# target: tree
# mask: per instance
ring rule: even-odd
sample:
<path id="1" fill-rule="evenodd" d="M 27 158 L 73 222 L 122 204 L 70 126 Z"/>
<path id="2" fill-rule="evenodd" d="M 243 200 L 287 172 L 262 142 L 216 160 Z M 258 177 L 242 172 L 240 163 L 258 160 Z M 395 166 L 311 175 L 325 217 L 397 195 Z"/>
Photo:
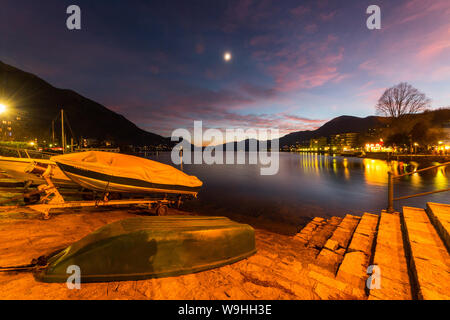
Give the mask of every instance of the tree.
<path id="1" fill-rule="evenodd" d="M 376 108 L 377 114 L 381 114 L 396 119 L 409 114 L 414 114 L 427 109 L 430 104 L 430 99 L 424 94 L 406 82 L 403 82 L 386 90 L 378 101 Z"/>

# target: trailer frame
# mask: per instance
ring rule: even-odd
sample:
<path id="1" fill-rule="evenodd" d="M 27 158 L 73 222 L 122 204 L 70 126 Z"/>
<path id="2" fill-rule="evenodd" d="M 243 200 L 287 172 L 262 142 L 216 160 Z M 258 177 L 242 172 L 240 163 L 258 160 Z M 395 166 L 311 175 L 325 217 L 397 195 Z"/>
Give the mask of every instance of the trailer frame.
<path id="1" fill-rule="evenodd" d="M 105 192 L 102 197 L 102 199 L 95 199 L 95 192 L 93 200 L 71 201 L 66 201 L 57 188 L 51 180 L 51 166 L 49 166 L 41 176 L 45 179 L 47 184 L 38 186 L 34 194 L 44 195 L 39 199 L 39 203 L 25 205 L 24 207 L 40 212 L 45 220 L 50 219 L 50 211 L 54 209 L 93 207 L 124 206 L 143 206 L 149 209 L 155 208 L 158 215 L 166 215 L 168 210 L 168 205 L 176 205 L 178 209 L 182 203 L 182 195 L 177 195 L 177 199 L 169 199 L 166 193 L 159 197 L 146 197 L 122 199 L 118 200 L 110 199 L 111 195 L 109 192 Z M 198 196 L 195 193 L 193 197 Z"/>

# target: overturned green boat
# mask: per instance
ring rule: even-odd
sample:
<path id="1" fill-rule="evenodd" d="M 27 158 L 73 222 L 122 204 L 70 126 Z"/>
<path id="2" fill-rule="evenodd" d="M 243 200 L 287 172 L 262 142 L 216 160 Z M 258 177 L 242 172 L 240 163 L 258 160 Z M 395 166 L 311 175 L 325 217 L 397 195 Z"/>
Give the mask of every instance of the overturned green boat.
<path id="1" fill-rule="evenodd" d="M 101 282 L 144 279 L 174 276 L 197 272 L 230 264 L 250 256 L 256 252 L 254 232 L 253 228 L 248 225 L 237 223 L 223 217 L 194 217 L 178 216 L 160 217 L 139 217 L 122 220 L 105 226 L 90 234 L 49 259 L 47 267 L 35 274 L 37 280 L 45 282 L 66 282 L 71 274 L 67 274 L 69 266 L 79 266 L 81 273 L 81 282 Z"/>

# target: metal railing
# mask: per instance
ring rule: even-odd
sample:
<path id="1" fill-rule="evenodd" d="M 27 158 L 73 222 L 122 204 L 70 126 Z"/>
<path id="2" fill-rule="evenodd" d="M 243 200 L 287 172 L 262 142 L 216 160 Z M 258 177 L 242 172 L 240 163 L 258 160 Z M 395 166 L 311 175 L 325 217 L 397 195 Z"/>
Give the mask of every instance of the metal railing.
<path id="1" fill-rule="evenodd" d="M 450 161 L 442 164 L 429 167 L 423 169 L 415 170 L 415 171 L 399 175 L 394 175 L 391 169 L 388 172 L 388 206 L 386 210 L 387 212 L 391 213 L 395 212 L 394 205 L 394 201 L 397 201 L 417 197 L 438 193 L 450 191 L 450 188 L 432 191 L 426 192 L 405 196 L 394 198 L 394 179 L 400 178 L 406 176 L 412 175 L 421 172 L 436 168 L 448 166 L 450 165 Z"/>

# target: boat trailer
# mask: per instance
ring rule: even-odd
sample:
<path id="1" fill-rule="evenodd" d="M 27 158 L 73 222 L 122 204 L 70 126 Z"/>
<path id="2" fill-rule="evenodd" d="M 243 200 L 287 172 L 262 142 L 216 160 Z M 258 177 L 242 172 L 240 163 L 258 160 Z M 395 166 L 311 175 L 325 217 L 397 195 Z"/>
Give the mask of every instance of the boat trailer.
<path id="1" fill-rule="evenodd" d="M 180 208 L 183 199 L 180 194 L 175 198 L 169 198 L 166 193 L 159 197 L 145 197 L 121 199 L 111 199 L 115 196 L 106 191 L 100 199 L 95 199 L 95 192 L 93 200 L 71 201 L 66 201 L 52 181 L 51 179 L 52 173 L 52 166 L 44 167 L 35 164 L 30 170 L 31 173 L 38 175 L 46 180 L 46 184 L 37 186 L 37 190 L 27 194 L 30 198 L 33 196 L 38 196 L 37 203 L 29 204 L 22 206 L 42 213 L 43 219 L 50 219 L 50 211 L 54 209 L 93 207 L 128 206 L 139 206 L 150 210 L 155 209 L 156 214 L 160 216 L 167 215 L 169 206 Z"/>

